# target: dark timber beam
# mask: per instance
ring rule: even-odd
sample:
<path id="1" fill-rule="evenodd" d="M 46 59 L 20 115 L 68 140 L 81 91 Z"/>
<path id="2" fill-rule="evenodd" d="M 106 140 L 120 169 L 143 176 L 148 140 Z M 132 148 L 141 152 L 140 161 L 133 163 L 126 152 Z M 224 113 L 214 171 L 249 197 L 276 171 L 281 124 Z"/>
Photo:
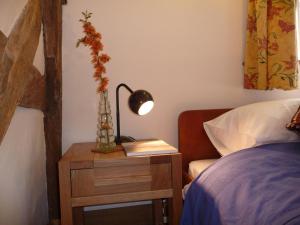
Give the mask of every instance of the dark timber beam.
<path id="1" fill-rule="evenodd" d="M 45 117 L 44 122 L 45 126 L 46 146 L 46 153 L 47 161 L 46 165 L 47 175 L 48 204 L 49 210 L 49 216 L 50 224 L 54 224 L 59 221 L 60 215 L 59 192 L 58 173 L 58 169 L 57 165 L 59 160 L 61 157 L 62 139 L 61 141 L 62 133 L 62 57 L 61 53 L 62 39 L 62 0 L 41 0 L 42 4 L 42 16 L 43 28 L 44 44 L 45 66 L 46 90 L 46 95 L 47 101 L 45 109 Z"/>

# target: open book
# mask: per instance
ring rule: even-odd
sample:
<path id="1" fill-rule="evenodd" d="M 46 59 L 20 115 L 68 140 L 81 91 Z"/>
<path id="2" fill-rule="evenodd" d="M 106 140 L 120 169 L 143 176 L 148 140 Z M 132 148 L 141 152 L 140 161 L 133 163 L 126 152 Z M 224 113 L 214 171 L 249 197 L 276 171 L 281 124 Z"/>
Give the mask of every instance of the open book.
<path id="1" fill-rule="evenodd" d="M 162 154 L 166 154 L 177 153 L 178 151 L 176 148 L 168 144 L 162 140 L 152 140 L 150 141 L 138 141 L 134 142 L 122 143 L 122 145 L 124 148 L 125 152 L 127 156 L 138 156 L 143 155 Z"/>

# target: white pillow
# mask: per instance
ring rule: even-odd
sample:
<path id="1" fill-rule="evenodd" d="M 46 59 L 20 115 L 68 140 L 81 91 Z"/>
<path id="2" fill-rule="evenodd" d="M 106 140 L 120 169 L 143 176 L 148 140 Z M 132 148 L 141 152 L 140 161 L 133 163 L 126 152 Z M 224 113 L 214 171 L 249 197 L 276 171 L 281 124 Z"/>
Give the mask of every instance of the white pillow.
<path id="1" fill-rule="evenodd" d="M 204 123 L 204 128 L 210 140 L 222 156 L 243 149 L 270 143 L 288 142 L 300 140 L 299 135 L 286 129 L 286 124 L 290 122 L 294 114 L 297 110 L 300 104 L 300 98 L 295 99 L 290 99 L 273 101 L 261 102 L 239 107 L 228 112 L 214 119 Z"/>

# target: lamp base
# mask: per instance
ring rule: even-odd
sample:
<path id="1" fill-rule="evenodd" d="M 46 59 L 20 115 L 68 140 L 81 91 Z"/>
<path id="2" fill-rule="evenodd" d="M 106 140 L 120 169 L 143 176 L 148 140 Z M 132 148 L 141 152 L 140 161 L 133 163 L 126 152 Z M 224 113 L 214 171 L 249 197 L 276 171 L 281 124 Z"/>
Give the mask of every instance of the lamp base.
<path id="1" fill-rule="evenodd" d="M 107 154 L 113 152 L 124 151 L 124 149 L 122 145 L 121 144 L 121 143 L 132 142 L 136 141 L 136 139 L 130 136 L 120 136 L 120 143 L 116 143 L 116 146 L 112 149 L 108 151 L 104 151 L 100 149 L 97 149 L 97 148 L 90 150 L 93 152 L 98 153 L 102 153 Z"/>
<path id="2" fill-rule="evenodd" d="M 130 136 L 120 136 L 120 140 L 118 144 L 117 137 L 115 139 L 116 144 L 117 142 L 117 145 L 120 145 L 122 143 L 131 142 L 135 142 L 136 140 L 136 139 Z"/>
<path id="3" fill-rule="evenodd" d="M 100 153 L 107 154 L 114 152 L 123 151 L 124 149 L 122 145 L 118 145 L 118 143 L 112 150 L 108 151 L 102 151 L 100 148 L 100 150 L 96 148 L 92 149 L 91 151 L 96 153 Z"/>

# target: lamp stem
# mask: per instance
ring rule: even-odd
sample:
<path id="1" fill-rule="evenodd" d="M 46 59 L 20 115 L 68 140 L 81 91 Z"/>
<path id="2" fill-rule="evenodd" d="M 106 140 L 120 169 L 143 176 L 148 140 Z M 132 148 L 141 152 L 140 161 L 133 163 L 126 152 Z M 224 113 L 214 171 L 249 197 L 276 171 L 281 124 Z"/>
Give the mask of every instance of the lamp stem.
<path id="1" fill-rule="evenodd" d="M 133 90 L 126 85 L 127 84 L 122 83 L 118 85 L 116 89 L 116 113 L 117 127 L 117 131 L 116 144 L 119 145 L 121 144 L 120 135 L 120 118 L 119 101 L 119 91 L 120 87 L 124 87 L 131 93 L 133 93 Z"/>

